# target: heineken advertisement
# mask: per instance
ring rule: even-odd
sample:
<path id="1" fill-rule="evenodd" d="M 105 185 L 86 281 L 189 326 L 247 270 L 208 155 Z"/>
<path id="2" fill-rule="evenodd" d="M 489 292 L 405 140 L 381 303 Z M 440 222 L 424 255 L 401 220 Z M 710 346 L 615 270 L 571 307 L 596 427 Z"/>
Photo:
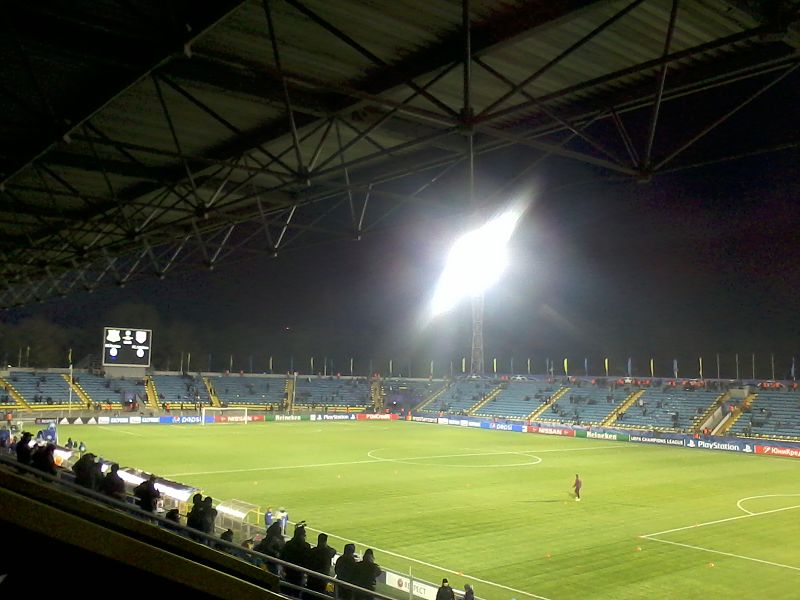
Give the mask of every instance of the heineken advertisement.
<path id="1" fill-rule="evenodd" d="M 582 438 L 596 439 L 616 441 L 630 441 L 630 435 L 626 433 L 602 432 L 597 432 L 588 430 L 578 429 L 575 433 L 575 437 Z"/>

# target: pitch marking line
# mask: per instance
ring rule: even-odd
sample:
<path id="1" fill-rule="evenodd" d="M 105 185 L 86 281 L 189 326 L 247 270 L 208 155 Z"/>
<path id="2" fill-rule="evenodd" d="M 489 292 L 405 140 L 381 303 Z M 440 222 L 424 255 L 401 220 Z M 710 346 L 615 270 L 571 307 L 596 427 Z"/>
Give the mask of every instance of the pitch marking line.
<path id="1" fill-rule="evenodd" d="M 116 427 L 111 429 L 116 432 L 138 437 L 144 437 L 144 435 L 140 433 L 137 433 L 129 431 Z"/>
<path id="2" fill-rule="evenodd" d="M 460 572 L 394 552 L 334 534 L 325 532 L 331 537 L 366 548 L 371 548 L 376 551 L 405 560 L 419 564 L 481 583 L 531 597 L 540 600 L 551 600 L 546 597 L 482 579 Z M 322 531 L 309 527 L 305 528 L 312 531 L 322 532 Z"/>
<path id="3" fill-rule="evenodd" d="M 797 571 L 800 571 L 800 567 L 793 566 L 737 554 L 701 547 L 683 543 L 660 539 L 652 537 L 643 536 L 652 541 L 658 542 L 671 545 L 698 550 L 721 555 L 745 560 Z"/>
<path id="4" fill-rule="evenodd" d="M 500 468 L 526 466 L 531 466 L 536 465 L 542 462 L 541 458 L 537 456 L 522 452 L 507 452 L 473 453 L 426 456 L 408 458 L 386 458 L 375 456 L 374 453 L 382 449 L 370 450 L 367 454 L 369 457 L 381 462 L 389 462 L 417 466 L 426 466 L 456 468 Z M 435 464 L 431 465 L 421 464 L 414 461 L 429 459 L 486 456 L 495 456 L 498 455 L 509 455 L 522 456 L 531 460 L 527 462 L 523 462 L 493 465 L 473 465 Z"/>
<path id="5" fill-rule="evenodd" d="M 783 497 L 795 497 L 800 496 L 800 494 L 768 494 L 766 495 L 760 495 L 748 497 L 740 499 L 737 503 L 737 507 L 744 512 L 750 515 L 755 515 L 761 513 L 755 513 L 746 509 L 741 505 L 748 500 L 764 498 Z"/>
<path id="6" fill-rule="evenodd" d="M 769 514 L 800 508 L 800 505 L 796 505 L 792 506 L 786 507 L 742 515 L 717 520 L 681 527 L 671 529 L 639 536 L 645 538 L 649 538 L 675 532 L 722 523 L 743 519 Z"/>
<path id="7" fill-rule="evenodd" d="M 800 572 L 800 567 L 793 566 L 748 556 L 716 550 L 689 544 L 660 539 L 656 536 L 664 535 L 675 532 L 698 528 L 716 524 L 781 512 L 800 508 L 800 505 L 786 507 L 759 512 L 750 512 L 742 508 L 747 514 L 676 528 L 639 536 L 642 538 L 661 543 L 702 551 L 778 567 Z M 737 505 L 745 500 L 763 497 L 775 497 L 783 495 L 769 495 L 765 496 L 757 496 L 741 499 Z M 799 494 L 792 494 L 784 496 L 798 496 Z"/>
<path id="8" fill-rule="evenodd" d="M 162 477 L 196 476 L 256 472 L 311 468 L 317 468 L 333 466 L 341 466 L 365 464 L 372 464 L 382 462 L 389 462 L 401 460 L 419 460 L 424 459 L 465 456 L 465 454 L 454 454 L 452 455 L 422 456 L 416 457 L 401 457 L 397 459 L 387 459 L 371 458 L 367 460 L 348 461 L 294 465 L 286 465 L 240 469 L 194 472 L 187 472 L 166 474 Z M 510 452 L 510 454 L 519 454 L 551 452 L 564 452 L 594 450 L 617 447 L 630 447 L 630 445 L 606 445 L 580 448 L 548 449 L 542 450 L 528 450 L 516 452 Z M 480 455 L 490 455 L 498 453 L 484 453 Z M 374 452 L 380 449 L 374 449 L 369 452 Z M 467 455 L 478 455 L 471 453 Z"/>

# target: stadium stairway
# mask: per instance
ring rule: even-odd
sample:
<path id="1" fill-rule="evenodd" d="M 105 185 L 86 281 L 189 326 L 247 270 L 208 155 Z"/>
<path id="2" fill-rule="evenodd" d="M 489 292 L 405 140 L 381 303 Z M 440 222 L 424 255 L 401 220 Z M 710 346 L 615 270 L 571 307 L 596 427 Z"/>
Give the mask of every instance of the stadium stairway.
<path id="1" fill-rule="evenodd" d="M 429 397 L 418 404 L 413 410 L 415 412 L 423 410 L 429 405 L 434 402 L 446 391 L 450 388 L 450 385 L 446 385 L 438 390 Z"/>
<path id="2" fill-rule="evenodd" d="M 296 388 L 296 378 L 292 377 L 287 377 L 285 381 L 285 386 L 284 391 L 286 402 L 286 410 L 290 411 L 290 412 L 294 410 L 294 403 Z"/>
<path id="3" fill-rule="evenodd" d="M 4 463 L 0 468 L 0 524 L 4 533 L 4 543 L 15 550 L 4 557 L 3 573 L 8 575 L 2 585 L 9 597 L 20 597 L 45 575 L 41 561 L 31 559 L 46 549 L 48 559 L 69 575 L 58 580 L 59 595 L 92 598 L 126 586 L 162 597 L 221 598 L 231 600 L 283 600 L 276 592 L 279 583 L 273 575 L 246 562 L 185 538 L 105 504 L 93 500 L 41 475 L 35 477 L 18 473 L 10 464 Z M 91 566 L 89 578 L 75 575 L 84 573 L 87 565 Z"/>
<path id="4" fill-rule="evenodd" d="M 145 387 L 147 402 L 148 407 L 152 410 L 158 410 L 158 395 L 154 380 L 153 380 L 152 376 L 148 375 L 145 378 Z"/>
<path id="5" fill-rule="evenodd" d="M 10 382 L 0 377 L 0 384 L 3 388 L 8 390 L 8 394 L 10 398 L 14 399 L 17 404 L 19 408 L 23 408 L 29 410 L 31 409 L 30 405 L 27 402 L 15 387 Z"/>
<path id="6" fill-rule="evenodd" d="M 620 412 L 626 412 L 646 391 L 645 389 L 641 389 L 632 393 L 626 399 L 617 409 L 612 411 L 601 423 L 601 426 L 608 427 L 615 423 Z"/>
<path id="7" fill-rule="evenodd" d="M 371 399 L 376 410 L 382 409 L 384 404 L 383 401 L 383 396 L 381 392 L 381 383 L 379 378 L 374 378 L 371 384 Z"/>
<path id="8" fill-rule="evenodd" d="M 222 407 L 221 402 L 208 377 L 202 377 L 202 380 L 205 386 L 207 391 L 213 407 Z"/>
<path id="9" fill-rule="evenodd" d="M 730 399 L 730 395 L 728 391 L 725 391 L 716 398 L 707 408 L 701 416 L 694 418 L 692 430 L 695 433 L 701 433 L 703 426 L 711 416 L 714 411 L 724 402 Z"/>
<path id="10" fill-rule="evenodd" d="M 550 402 L 543 402 L 530 414 L 526 418 L 527 421 L 535 420 L 541 415 L 571 389 L 570 387 L 562 386 L 551 396 Z"/>
<path id="11" fill-rule="evenodd" d="M 474 415 L 476 411 L 480 410 L 492 400 L 502 391 L 502 387 L 499 385 L 494 387 L 486 397 L 480 400 L 467 410 L 467 415 Z"/>
<path id="12" fill-rule="evenodd" d="M 79 383 L 72 381 L 68 374 L 63 374 L 62 376 L 71 388 L 78 398 L 80 398 L 84 406 L 90 404 L 94 403 L 86 392 Z"/>
<path id="13" fill-rule="evenodd" d="M 725 435 L 736 423 L 744 413 L 743 407 L 752 408 L 758 397 L 758 393 L 751 393 L 743 400 L 741 406 L 736 407 L 732 417 L 722 422 L 712 433 L 715 435 Z"/>

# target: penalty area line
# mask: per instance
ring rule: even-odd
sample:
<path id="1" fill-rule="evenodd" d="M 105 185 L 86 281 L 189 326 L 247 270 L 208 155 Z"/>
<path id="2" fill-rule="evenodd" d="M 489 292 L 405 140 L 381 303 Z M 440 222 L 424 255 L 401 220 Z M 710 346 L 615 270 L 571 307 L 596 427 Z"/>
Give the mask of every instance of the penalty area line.
<path id="1" fill-rule="evenodd" d="M 800 571 L 800 567 L 793 566 L 757 558 L 736 554 L 693 545 L 656 538 L 651 535 L 649 536 L 642 536 L 649 540 L 662 543 L 687 548 L 716 554 L 768 565 L 796 571 Z M 750 515 L 742 515 L 745 517 Z M 761 513 L 755 513 L 756 515 Z"/>
<path id="2" fill-rule="evenodd" d="M 800 508 L 800 505 L 791 506 L 754 513 L 750 513 L 722 519 L 691 525 L 671 529 L 640 536 L 640 537 L 649 539 L 658 536 L 680 531 L 703 527 L 711 525 L 749 518 Z"/>

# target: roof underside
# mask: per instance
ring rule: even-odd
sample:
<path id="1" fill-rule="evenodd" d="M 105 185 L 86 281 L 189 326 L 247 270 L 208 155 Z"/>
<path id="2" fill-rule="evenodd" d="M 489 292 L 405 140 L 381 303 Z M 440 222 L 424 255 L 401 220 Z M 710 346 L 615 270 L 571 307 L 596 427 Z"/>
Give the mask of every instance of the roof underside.
<path id="1" fill-rule="evenodd" d="M 234 254 L 272 254 L 301 245 L 360 236 L 389 225 L 407 210 L 445 214 L 475 206 L 443 186 L 468 179 L 473 158 L 481 190 L 480 164 L 492 156 L 514 156 L 526 175 L 549 154 L 585 163 L 602 172 L 643 179 L 672 170 L 745 153 L 797 146 L 797 112 L 782 117 L 793 121 L 736 136 L 726 132 L 724 148 L 715 136 L 753 106 L 761 108 L 777 95 L 798 94 L 797 4 L 715 0 L 442 1 L 298 0 L 191 2 L 76 0 L 69 3 L 18 3 L 6 8 L 5 33 L 0 38 L 0 286 L 0 304 L 12 305 L 199 265 L 210 267 Z M 467 8 L 470 36 L 467 51 L 463 9 Z"/>

